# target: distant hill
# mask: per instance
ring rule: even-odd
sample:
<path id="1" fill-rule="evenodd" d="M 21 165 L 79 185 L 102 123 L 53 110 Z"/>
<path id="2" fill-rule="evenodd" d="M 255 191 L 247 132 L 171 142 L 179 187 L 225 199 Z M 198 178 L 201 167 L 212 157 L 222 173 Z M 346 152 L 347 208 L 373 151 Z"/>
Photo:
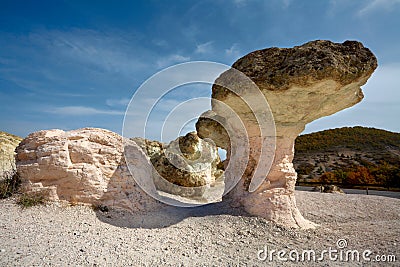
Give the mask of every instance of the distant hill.
<path id="1" fill-rule="evenodd" d="M 296 140 L 295 145 L 295 151 L 294 164 L 299 176 L 299 181 L 314 181 L 331 182 L 353 184 L 374 184 L 386 186 L 400 187 L 400 134 L 378 129 L 362 127 L 357 126 L 334 129 L 299 136 Z"/>
<path id="2" fill-rule="evenodd" d="M 372 150 L 382 150 L 393 147 L 395 149 L 400 149 L 400 133 L 395 133 L 384 130 L 357 126 L 358 127 L 348 127 L 326 130 L 310 134 L 301 135 L 296 140 L 296 152 L 307 152 L 325 150 L 330 150 L 335 151 L 341 148 L 346 148 L 359 151 Z"/>
<path id="3" fill-rule="evenodd" d="M 13 169 L 15 164 L 14 157 L 14 151 L 17 146 L 21 142 L 22 138 L 19 137 L 5 132 L 0 131 L 0 179 L 3 175 L 3 173 L 9 171 Z"/>

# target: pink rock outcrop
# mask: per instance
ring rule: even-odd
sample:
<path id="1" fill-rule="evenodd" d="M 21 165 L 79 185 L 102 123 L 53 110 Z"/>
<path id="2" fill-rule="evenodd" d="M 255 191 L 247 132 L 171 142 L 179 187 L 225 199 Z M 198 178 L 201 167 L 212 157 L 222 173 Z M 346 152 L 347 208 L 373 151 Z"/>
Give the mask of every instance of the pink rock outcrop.
<path id="1" fill-rule="evenodd" d="M 61 130 L 46 130 L 35 132 L 27 136 L 16 149 L 17 154 L 16 159 L 17 170 L 22 180 L 22 188 L 24 192 L 40 191 L 47 195 L 52 200 L 63 200 L 73 203 L 84 203 L 121 208 L 132 211 L 147 210 L 153 210 L 159 208 L 162 204 L 149 196 L 137 185 L 127 167 L 123 154 L 122 137 L 116 133 L 103 129 L 85 128 L 66 132 Z M 133 142 L 130 146 L 138 157 L 141 175 L 151 178 L 151 165 L 144 154 L 140 158 L 141 149 Z"/>
<path id="2" fill-rule="evenodd" d="M 313 223 L 303 218 L 297 208 L 294 193 L 297 175 L 293 167 L 294 143 L 295 139 L 304 129 L 306 124 L 319 118 L 333 114 L 341 110 L 352 106 L 361 101 L 363 97 L 360 87 L 365 84 L 377 66 L 377 60 L 371 51 L 360 43 L 355 41 L 347 41 L 341 44 L 328 41 L 314 41 L 292 48 L 270 48 L 252 52 L 233 63 L 233 68 L 240 71 L 250 78 L 259 88 L 267 101 L 274 118 L 276 133 L 276 146 L 271 168 L 256 191 L 249 193 L 249 187 L 254 171 L 259 163 L 268 160 L 260 157 L 260 148 L 263 137 L 257 123 L 254 113 L 244 101 L 247 91 L 246 83 L 238 84 L 234 70 L 229 70 L 222 74 L 215 82 L 212 89 L 212 112 L 208 112 L 201 117 L 197 123 L 196 128 L 199 136 L 203 138 L 210 138 L 219 146 L 228 150 L 228 161 L 230 160 L 231 144 L 228 138 L 232 134 L 220 124 L 221 116 L 227 122 L 235 120 L 220 103 L 223 103 L 232 109 L 234 114 L 239 116 L 247 131 L 247 136 L 242 136 L 250 141 L 250 154 L 248 164 L 241 181 L 229 196 L 237 203 L 241 203 L 250 214 L 261 216 L 285 226 L 307 228 L 314 227 Z M 236 93 L 231 92 L 229 88 L 237 88 Z"/>

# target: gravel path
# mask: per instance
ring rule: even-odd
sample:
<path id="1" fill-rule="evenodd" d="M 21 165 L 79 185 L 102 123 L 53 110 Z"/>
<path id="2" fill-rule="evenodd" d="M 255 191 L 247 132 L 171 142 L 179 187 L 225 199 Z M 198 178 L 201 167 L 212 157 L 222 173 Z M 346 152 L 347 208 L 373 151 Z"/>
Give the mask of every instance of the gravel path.
<path id="1" fill-rule="evenodd" d="M 221 203 L 195 208 L 183 208 L 167 207 L 159 212 L 134 214 L 113 210 L 109 212 L 94 211 L 88 206 L 62 206 L 62 204 L 53 204 L 21 210 L 12 199 L 0 200 L 0 266 L 7 266 L 165 266 L 271 266 L 269 259 L 260 260 L 265 254 L 258 252 L 264 248 L 287 251 L 284 257 L 289 258 L 288 253 L 295 250 L 301 255 L 304 250 L 316 250 L 317 259 L 322 250 L 336 249 L 338 239 L 344 239 L 348 242 L 343 251 L 358 249 L 360 253 L 367 249 L 372 251 L 371 260 L 377 255 L 395 255 L 398 262 L 386 263 L 367 262 L 363 260 L 346 262 L 331 261 L 326 253 L 324 261 L 316 262 L 307 260 L 299 262 L 279 260 L 277 254 L 273 255 L 273 265 L 290 266 L 399 266 L 400 258 L 399 248 L 400 240 L 400 199 L 377 196 L 328 194 L 315 192 L 296 192 L 298 205 L 304 216 L 320 225 L 316 230 L 294 230 L 282 229 L 263 219 L 249 216 L 238 209 L 231 208 L 229 203 Z"/>

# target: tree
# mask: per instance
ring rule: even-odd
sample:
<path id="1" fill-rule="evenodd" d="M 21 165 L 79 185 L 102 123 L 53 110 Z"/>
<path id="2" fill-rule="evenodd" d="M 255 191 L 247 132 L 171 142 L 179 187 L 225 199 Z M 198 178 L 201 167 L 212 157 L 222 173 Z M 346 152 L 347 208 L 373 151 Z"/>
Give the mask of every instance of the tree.
<path id="1" fill-rule="evenodd" d="M 346 181 L 348 176 L 347 172 L 343 171 L 342 169 L 339 169 L 334 171 L 334 174 L 336 178 L 339 183 L 346 183 Z"/>
<path id="2" fill-rule="evenodd" d="M 351 184 L 375 184 L 376 182 L 374 178 L 366 167 L 362 166 L 358 166 L 356 170 L 348 173 L 347 179 L 346 181 Z"/>
<path id="3" fill-rule="evenodd" d="M 335 182 L 336 182 L 336 178 L 334 173 L 332 172 L 325 172 L 324 174 L 320 176 L 320 181 L 325 184 L 331 184 Z"/>

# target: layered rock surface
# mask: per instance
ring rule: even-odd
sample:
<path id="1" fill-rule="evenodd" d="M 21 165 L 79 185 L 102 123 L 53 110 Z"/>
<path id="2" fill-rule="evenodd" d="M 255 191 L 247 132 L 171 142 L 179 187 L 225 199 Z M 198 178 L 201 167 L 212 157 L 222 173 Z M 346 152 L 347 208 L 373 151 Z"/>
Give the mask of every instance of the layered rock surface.
<path id="1" fill-rule="evenodd" d="M 14 160 L 15 154 L 15 149 L 21 141 L 22 140 L 20 137 L 4 132 L 0 132 L 0 179 L 1 179 L 14 171 L 15 171 L 16 166 L 15 165 L 15 158 Z"/>
<path id="2" fill-rule="evenodd" d="M 263 137 L 254 113 L 243 100 L 248 91 L 246 83 L 238 84 L 233 70 L 229 70 L 220 75 L 213 86 L 212 91 L 213 105 L 214 119 L 209 112 L 198 121 L 196 128 L 200 137 L 213 139 L 216 144 L 228 150 L 228 161 L 232 143 L 228 139 L 227 134 L 220 123 L 216 123 L 222 116 L 227 122 L 234 119 L 220 103 L 227 105 L 240 117 L 247 130 L 247 136 L 242 136 L 250 141 L 250 152 L 249 163 L 240 183 L 236 187 L 231 197 L 244 206 L 246 210 L 252 214 L 262 216 L 285 226 L 306 228 L 313 227 L 313 223 L 306 221 L 297 209 L 294 194 L 294 189 L 297 176 L 292 163 L 294 153 L 293 149 L 295 139 L 304 129 L 306 124 L 321 117 L 330 115 L 354 105 L 362 100 L 363 94 L 360 87 L 365 84 L 377 66 L 377 60 L 370 50 L 357 41 L 347 41 L 341 44 L 328 41 L 314 41 L 292 48 L 272 48 L 255 51 L 243 57 L 234 63 L 233 67 L 246 75 L 257 85 L 268 102 L 274 118 L 276 131 L 276 150 L 271 152 L 274 156 L 271 168 L 260 187 L 253 193 L 248 192 L 250 182 L 257 164 L 268 159 L 259 157 Z M 230 91 L 229 87 L 236 88 L 236 94 Z"/>
<path id="3" fill-rule="evenodd" d="M 47 130 L 32 133 L 20 143 L 17 149 L 16 163 L 18 172 L 22 180 L 22 184 L 24 192 L 41 191 L 49 196 L 50 200 L 64 200 L 74 203 L 81 203 L 98 204 L 122 208 L 132 211 L 157 209 L 161 204 L 143 192 L 135 182 L 126 165 L 123 155 L 122 137 L 115 133 L 103 129 L 85 128 L 67 132 L 60 130 Z M 143 154 L 138 165 L 140 165 L 142 174 L 151 177 L 152 172 L 150 163 Z M 138 155 L 141 150 L 133 141 L 131 146 Z"/>
<path id="4" fill-rule="evenodd" d="M 217 148 L 212 142 L 205 140 L 199 138 L 195 132 L 191 132 L 174 140 L 167 145 L 156 141 L 151 141 L 141 138 L 132 138 L 136 143 L 140 145 L 147 154 L 154 167 L 153 178 L 157 189 L 169 193 L 185 197 L 202 197 L 206 191 L 213 187 L 218 186 L 220 189 L 220 200 L 224 191 L 223 176 L 223 172 Z"/>
<path id="5" fill-rule="evenodd" d="M 92 128 L 86 128 L 66 132 L 61 130 L 49 130 L 36 132 L 31 134 L 21 142 L 17 149 L 16 161 L 18 172 L 22 180 L 22 188 L 24 192 L 40 191 L 51 200 L 64 200 L 74 203 L 84 203 L 122 208 L 132 211 L 147 210 L 155 210 L 163 205 L 145 193 L 134 178 L 142 180 L 141 186 L 145 186 L 161 200 L 171 196 L 158 195 L 161 191 L 179 196 L 197 198 L 203 201 L 212 200 L 213 202 L 221 200 L 224 189 L 222 170 L 217 167 L 220 162 L 216 146 L 211 143 L 201 139 L 194 133 L 179 138 L 167 145 L 154 141 L 138 138 L 131 140 L 125 140 L 119 135 L 108 130 Z"/>

